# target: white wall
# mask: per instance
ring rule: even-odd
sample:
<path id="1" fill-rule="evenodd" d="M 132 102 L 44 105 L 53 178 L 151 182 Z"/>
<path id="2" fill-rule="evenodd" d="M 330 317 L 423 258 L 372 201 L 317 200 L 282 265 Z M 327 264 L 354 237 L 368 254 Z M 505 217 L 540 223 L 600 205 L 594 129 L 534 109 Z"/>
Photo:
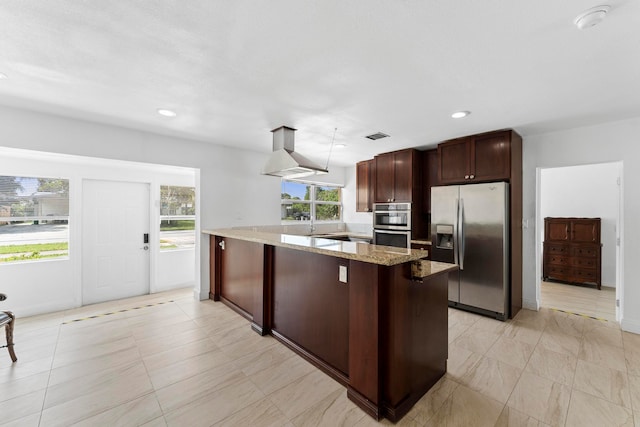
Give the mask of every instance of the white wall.
<path id="1" fill-rule="evenodd" d="M 279 203 L 280 179 L 258 174 L 267 156 L 251 152 L 105 125 L 74 120 L 8 108 L 0 107 L 0 140 L 4 146 L 94 157 L 199 168 L 200 180 L 199 194 L 200 224 L 202 230 L 236 225 L 271 224 L 279 220 Z M 196 288 L 200 298 L 207 298 L 209 290 L 209 269 L 208 240 L 198 237 L 201 243 L 200 257 L 195 260 L 201 277 L 196 277 Z"/>
<path id="2" fill-rule="evenodd" d="M 640 222 L 636 220 L 640 215 L 640 117 L 636 118 L 532 136 L 524 138 L 523 182 L 524 192 L 523 196 L 524 218 L 531 225 L 524 230 L 523 253 L 524 260 L 523 271 L 523 303 L 530 308 L 536 308 L 540 305 L 537 284 L 539 277 L 535 248 L 540 246 L 540 238 L 536 236 L 536 227 L 541 227 L 540 223 L 536 224 L 537 180 L 537 168 L 546 168 L 622 161 L 621 201 L 622 205 L 620 237 L 623 255 L 621 261 L 621 279 L 618 284 L 622 299 L 621 314 L 621 325 L 624 330 L 640 333 L 640 266 L 638 262 L 640 256 Z"/>
<path id="3" fill-rule="evenodd" d="M 620 175 L 620 163 L 605 163 L 591 165 L 542 169 L 540 190 L 541 200 L 540 210 L 542 218 L 549 217 L 601 217 L 602 267 L 602 286 L 616 287 L 616 228 L 618 212 L 618 190 L 617 179 Z M 539 230 L 544 236 L 544 229 Z"/>
<path id="4" fill-rule="evenodd" d="M 343 192 L 344 222 L 356 224 L 366 224 L 372 227 L 373 221 L 372 213 L 366 212 L 356 212 L 356 166 L 345 168 L 345 186 Z"/>
<path id="5" fill-rule="evenodd" d="M 280 223 L 280 179 L 259 174 L 268 155 L 195 141 L 106 125 L 63 118 L 0 106 L 0 142 L 2 146 L 103 158 L 196 168 L 200 183 L 196 196 L 200 203 L 199 229 L 211 229 L 234 226 L 251 225 L 271 225 Z M 199 298 L 208 298 L 209 288 L 209 240 L 199 235 L 200 253 L 196 260 L 196 292 Z M 340 168 L 330 166 L 332 180 L 337 184 L 344 175 Z M 265 135 L 269 146 L 271 136 Z"/>
<path id="6" fill-rule="evenodd" d="M 70 192 L 69 209 L 69 229 L 70 255 L 68 259 L 57 259 L 6 264 L 0 265 L 0 280 L 3 292 L 11 296 L 11 309 L 21 316 L 81 306 L 82 298 L 82 195 L 83 180 L 88 179 L 149 183 L 151 196 L 149 202 L 151 210 L 150 224 L 159 224 L 159 194 L 161 185 L 195 186 L 195 172 L 192 168 L 174 167 L 108 160 L 7 148 L 0 148 L 0 171 L 5 175 L 44 177 L 58 177 L 68 179 Z M 195 250 L 159 251 L 158 245 L 151 245 L 150 258 L 150 291 L 156 292 L 194 283 Z M 159 242 L 159 228 L 153 226 L 149 229 L 151 242 Z"/>

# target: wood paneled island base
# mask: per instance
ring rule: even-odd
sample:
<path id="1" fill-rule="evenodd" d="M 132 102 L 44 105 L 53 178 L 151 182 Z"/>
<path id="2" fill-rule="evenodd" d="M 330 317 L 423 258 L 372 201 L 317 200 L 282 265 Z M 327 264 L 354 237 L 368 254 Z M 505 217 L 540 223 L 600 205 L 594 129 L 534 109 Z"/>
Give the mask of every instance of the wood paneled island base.
<path id="1" fill-rule="evenodd" d="M 250 235 L 231 230 L 207 231 L 211 236 L 211 298 L 226 304 L 248 319 L 256 333 L 270 334 L 346 387 L 349 399 L 374 418 L 386 417 L 394 422 L 400 420 L 446 371 L 448 340 L 448 314 L 447 305 L 448 273 L 457 266 L 420 260 L 427 252 L 307 237 L 303 239 L 282 239 L 286 235 L 259 233 Z"/>

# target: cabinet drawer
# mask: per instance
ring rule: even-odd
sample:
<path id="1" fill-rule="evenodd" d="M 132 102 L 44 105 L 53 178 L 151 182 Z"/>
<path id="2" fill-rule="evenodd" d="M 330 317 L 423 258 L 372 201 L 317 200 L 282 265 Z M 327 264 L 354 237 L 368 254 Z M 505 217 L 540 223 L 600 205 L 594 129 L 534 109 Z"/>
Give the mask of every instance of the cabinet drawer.
<path id="1" fill-rule="evenodd" d="M 567 245 L 547 244 L 545 248 L 550 255 L 569 255 L 569 248 Z"/>
<path id="2" fill-rule="evenodd" d="M 572 254 L 573 256 L 582 257 L 597 257 L 599 253 L 599 248 L 597 247 L 575 247 L 573 248 L 572 249 Z"/>
<path id="3" fill-rule="evenodd" d="M 562 255 L 550 254 L 548 255 L 547 256 L 547 262 L 550 264 L 565 266 L 569 265 L 569 257 L 566 255 Z"/>
<path id="4" fill-rule="evenodd" d="M 567 277 L 571 274 L 571 270 L 572 269 L 567 266 L 563 266 L 551 265 L 548 268 L 548 276 L 553 277 L 560 278 Z"/>
<path id="5" fill-rule="evenodd" d="M 596 270 L 586 269 L 574 269 L 572 275 L 574 279 L 578 282 L 598 282 L 598 276 Z"/>
<path id="6" fill-rule="evenodd" d="M 571 258 L 571 264 L 573 267 L 588 268 L 596 268 L 598 264 L 597 258 L 593 257 L 589 258 L 585 257 L 581 257 L 579 258 Z"/>

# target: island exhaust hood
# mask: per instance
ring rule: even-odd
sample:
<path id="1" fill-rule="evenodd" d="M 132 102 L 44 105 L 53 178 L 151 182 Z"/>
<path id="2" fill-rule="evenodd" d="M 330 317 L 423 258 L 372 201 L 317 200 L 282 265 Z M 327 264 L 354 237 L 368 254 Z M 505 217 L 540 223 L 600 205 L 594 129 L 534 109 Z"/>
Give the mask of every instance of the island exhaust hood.
<path id="1" fill-rule="evenodd" d="M 262 170 L 261 174 L 282 177 L 295 178 L 328 173 L 327 169 L 317 165 L 310 160 L 299 154 L 294 151 L 294 135 L 295 129 L 286 126 L 282 126 L 271 131 L 273 134 L 273 151 Z"/>

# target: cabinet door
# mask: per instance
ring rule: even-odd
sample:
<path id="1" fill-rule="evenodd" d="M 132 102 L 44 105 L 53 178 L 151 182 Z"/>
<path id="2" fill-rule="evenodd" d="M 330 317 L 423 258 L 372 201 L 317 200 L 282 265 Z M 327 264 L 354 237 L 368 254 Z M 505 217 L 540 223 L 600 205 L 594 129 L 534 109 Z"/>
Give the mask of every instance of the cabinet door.
<path id="1" fill-rule="evenodd" d="M 575 219 L 571 221 L 571 236 L 573 242 L 582 243 L 600 243 L 600 221 L 593 219 Z"/>
<path id="2" fill-rule="evenodd" d="M 233 303 L 243 310 L 257 322 L 262 315 L 262 301 L 264 277 L 264 244 L 228 238 L 223 238 L 224 247 L 215 248 L 220 252 L 220 293 L 222 297 Z"/>
<path id="3" fill-rule="evenodd" d="M 368 160 L 357 163 L 356 168 L 356 212 L 371 212 L 371 202 L 373 194 L 370 190 L 372 187 L 371 177 L 372 178 L 371 172 L 373 160 Z"/>
<path id="4" fill-rule="evenodd" d="M 469 171 L 470 179 L 477 181 L 482 180 L 492 180 L 509 179 L 511 170 L 510 165 L 510 132 L 499 132 L 475 137 L 471 146 L 471 166 Z"/>
<path id="5" fill-rule="evenodd" d="M 375 201 L 384 203 L 385 202 L 393 201 L 394 195 L 393 188 L 394 190 L 394 177 L 395 173 L 394 162 L 394 153 L 385 153 L 375 157 Z"/>
<path id="6" fill-rule="evenodd" d="M 375 184 L 376 174 L 375 163 L 374 158 L 368 161 L 369 165 L 368 196 L 368 211 L 371 212 L 373 211 L 373 205 L 375 198 Z"/>
<path id="7" fill-rule="evenodd" d="M 551 219 L 546 217 L 545 222 L 545 241 L 570 241 L 570 223 L 568 220 L 555 218 Z"/>
<path id="8" fill-rule="evenodd" d="M 463 138 L 439 144 L 437 149 L 439 164 L 438 171 L 440 184 L 463 183 L 468 182 L 469 172 L 470 142 L 469 138 Z"/>
<path id="9" fill-rule="evenodd" d="M 437 150 L 435 149 L 423 152 L 423 185 L 424 189 L 423 206 L 423 212 L 431 214 L 431 187 L 439 185 L 438 182 L 438 157 Z"/>
<path id="10" fill-rule="evenodd" d="M 413 148 L 408 150 L 399 151 L 394 153 L 394 182 L 393 201 L 398 202 L 412 202 L 412 190 L 414 177 L 413 172 L 414 152 Z"/>

